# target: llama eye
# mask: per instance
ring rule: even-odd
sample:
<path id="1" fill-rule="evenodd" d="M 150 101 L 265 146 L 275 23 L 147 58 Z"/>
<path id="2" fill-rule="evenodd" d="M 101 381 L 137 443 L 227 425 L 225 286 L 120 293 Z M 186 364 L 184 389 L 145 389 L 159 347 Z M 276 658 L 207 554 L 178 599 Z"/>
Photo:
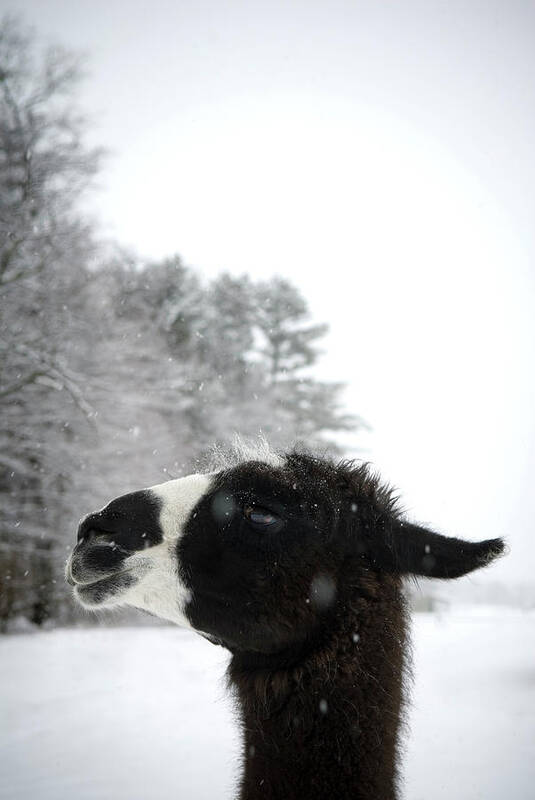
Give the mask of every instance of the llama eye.
<path id="1" fill-rule="evenodd" d="M 244 510 L 244 517 L 255 526 L 262 528 L 267 528 L 276 524 L 280 521 L 276 515 L 264 508 L 257 506 L 247 506 Z"/>

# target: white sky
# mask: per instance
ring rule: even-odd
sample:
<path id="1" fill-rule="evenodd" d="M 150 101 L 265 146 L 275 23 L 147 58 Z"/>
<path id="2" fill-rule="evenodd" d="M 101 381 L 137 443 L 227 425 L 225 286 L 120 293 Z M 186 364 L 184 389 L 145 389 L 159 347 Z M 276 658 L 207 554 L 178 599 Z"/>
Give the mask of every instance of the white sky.
<path id="1" fill-rule="evenodd" d="M 278 272 L 294 281 L 309 300 L 315 318 L 332 326 L 320 374 L 347 382 L 347 406 L 370 421 L 374 433 L 356 439 L 385 475 L 400 487 L 412 517 L 466 538 L 508 537 L 513 553 L 494 568 L 488 579 L 531 579 L 534 567 L 535 381 L 533 374 L 535 347 L 535 2 L 508 0 L 293 1 L 185 0 L 143 2 L 47 0 L 3 1 L 6 9 L 19 10 L 43 35 L 90 54 L 90 75 L 81 100 L 96 121 L 95 138 L 114 152 L 103 174 L 97 207 L 108 232 L 148 257 L 178 253 L 209 276 L 224 268 L 261 277 Z"/>

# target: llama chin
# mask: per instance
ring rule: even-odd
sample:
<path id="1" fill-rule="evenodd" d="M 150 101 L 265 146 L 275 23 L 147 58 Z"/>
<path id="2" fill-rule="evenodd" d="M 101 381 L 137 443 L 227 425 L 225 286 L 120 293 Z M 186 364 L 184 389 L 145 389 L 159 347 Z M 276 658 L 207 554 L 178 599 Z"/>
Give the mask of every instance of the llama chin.
<path id="1" fill-rule="evenodd" d="M 459 577 L 490 563 L 504 548 L 501 538 L 475 543 L 443 536 L 403 518 L 390 491 L 366 465 L 348 461 L 337 462 L 300 452 L 274 454 L 263 440 L 259 449 L 237 442 L 230 455 L 218 453 L 207 473 L 195 474 L 116 498 L 104 508 L 81 521 L 77 543 L 67 566 L 67 576 L 80 603 L 92 609 L 128 604 L 192 629 L 230 651 L 229 684 L 239 706 L 243 731 L 244 765 L 239 800 L 317 800 L 332 796 L 342 799 L 393 800 L 397 797 L 400 733 L 407 693 L 404 678 L 409 659 L 403 577 L 418 575 L 446 579 Z"/>

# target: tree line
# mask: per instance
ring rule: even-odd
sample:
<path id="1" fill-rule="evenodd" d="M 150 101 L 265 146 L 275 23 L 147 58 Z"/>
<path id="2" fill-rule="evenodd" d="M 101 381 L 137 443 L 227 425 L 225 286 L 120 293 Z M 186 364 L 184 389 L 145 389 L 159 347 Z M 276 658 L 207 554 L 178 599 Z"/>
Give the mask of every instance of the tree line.
<path id="1" fill-rule="evenodd" d="M 306 301 L 297 288 L 281 276 L 262 281 L 224 273 L 207 281 L 175 255 L 156 263 L 145 262 L 118 245 L 104 241 L 80 207 L 102 165 L 104 152 L 88 146 L 88 121 L 75 102 L 83 67 L 77 55 L 59 47 L 41 48 L 38 39 L 18 18 L 4 17 L 0 29 L 0 630 L 10 629 L 10 619 L 69 623 L 75 613 L 62 577 L 66 550 L 71 547 L 78 518 L 118 494 L 189 472 L 212 445 L 226 443 L 236 431 L 252 436 L 261 431 L 276 445 L 296 440 L 325 445 L 334 432 L 355 430 L 362 422 L 341 409 L 341 385 L 320 380 L 313 374 L 327 326 L 311 322 Z"/>

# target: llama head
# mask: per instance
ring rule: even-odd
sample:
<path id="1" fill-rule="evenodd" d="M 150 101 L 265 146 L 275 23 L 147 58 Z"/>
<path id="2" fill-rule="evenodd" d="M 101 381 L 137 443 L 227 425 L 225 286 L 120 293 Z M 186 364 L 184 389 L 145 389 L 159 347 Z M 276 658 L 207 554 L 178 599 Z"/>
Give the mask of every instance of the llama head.
<path id="1" fill-rule="evenodd" d="M 383 583 L 408 574 L 452 579 L 484 566 L 503 551 L 502 539 L 474 543 L 448 538 L 405 521 L 397 511 L 391 493 L 367 467 L 294 453 L 279 457 L 264 449 L 261 457 L 246 459 L 205 474 L 196 474 L 119 497 L 80 523 L 77 544 L 67 564 L 67 576 L 81 605 L 95 609 L 127 604 L 189 627 L 236 652 L 273 653 L 300 646 L 315 635 L 336 611 L 356 596 L 372 601 Z"/>

